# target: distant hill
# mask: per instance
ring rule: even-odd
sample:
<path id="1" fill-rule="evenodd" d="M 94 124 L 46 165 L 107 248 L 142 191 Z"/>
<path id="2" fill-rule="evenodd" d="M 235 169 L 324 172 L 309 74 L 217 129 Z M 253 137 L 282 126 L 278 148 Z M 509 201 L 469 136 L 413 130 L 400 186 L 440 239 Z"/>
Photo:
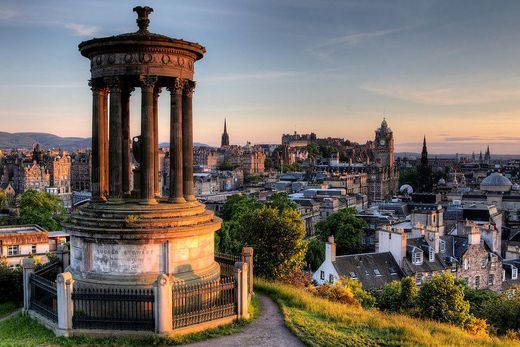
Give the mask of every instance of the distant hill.
<path id="1" fill-rule="evenodd" d="M 34 144 L 39 143 L 42 147 L 47 149 L 58 148 L 69 150 L 74 150 L 91 146 L 91 138 L 69 137 L 62 137 L 52 134 L 46 133 L 26 132 L 14 133 L 0 132 L 0 149 L 29 149 L 33 148 Z"/>

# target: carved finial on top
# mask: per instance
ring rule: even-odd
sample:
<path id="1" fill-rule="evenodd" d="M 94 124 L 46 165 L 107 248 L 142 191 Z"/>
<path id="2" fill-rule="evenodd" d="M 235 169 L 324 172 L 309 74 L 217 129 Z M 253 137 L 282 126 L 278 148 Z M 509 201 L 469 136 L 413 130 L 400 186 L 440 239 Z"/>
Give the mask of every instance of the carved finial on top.
<path id="1" fill-rule="evenodd" d="M 133 8 L 133 12 L 137 12 L 138 16 L 137 20 L 136 21 L 139 28 L 139 32 L 147 33 L 148 32 L 148 28 L 150 21 L 148 18 L 148 15 L 153 12 L 153 8 L 147 6 L 141 7 L 143 6 L 138 6 Z"/>

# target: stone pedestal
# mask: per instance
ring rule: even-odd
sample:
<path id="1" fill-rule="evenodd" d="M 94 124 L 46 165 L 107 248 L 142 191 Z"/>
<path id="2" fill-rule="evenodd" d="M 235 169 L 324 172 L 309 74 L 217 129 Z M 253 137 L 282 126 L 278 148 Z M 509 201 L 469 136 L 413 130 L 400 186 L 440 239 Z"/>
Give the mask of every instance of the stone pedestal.
<path id="1" fill-rule="evenodd" d="M 221 220 L 197 201 L 180 204 L 173 204 L 164 202 L 154 205 L 142 205 L 137 202 L 118 205 L 104 204 L 89 204 L 71 216 L 70 221 L 63 226 L 71 233 L 71 253 L 70 270 L 75 281 L 82 286 L 96 286 L 100 285 L 117 286 L 151 287 L 160 274 L 165 274 L 171 278 L 174 284 L 187 283 L 199 283 L 220 278 L 220 267 L 214 260 L 214 231 L 220 228 Z"/>

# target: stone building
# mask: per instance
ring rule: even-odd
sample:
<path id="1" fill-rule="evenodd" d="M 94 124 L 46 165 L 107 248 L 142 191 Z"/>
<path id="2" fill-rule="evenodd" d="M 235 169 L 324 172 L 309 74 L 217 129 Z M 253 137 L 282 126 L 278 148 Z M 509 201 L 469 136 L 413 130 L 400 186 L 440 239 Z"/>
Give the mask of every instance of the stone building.
<path id="1" fill-rule="evenodd" d="M 91 191 L 91 153 L 88 149 L 88 151 L 79 151 L 71 153 L 71 189 L 74 191 Z"/>

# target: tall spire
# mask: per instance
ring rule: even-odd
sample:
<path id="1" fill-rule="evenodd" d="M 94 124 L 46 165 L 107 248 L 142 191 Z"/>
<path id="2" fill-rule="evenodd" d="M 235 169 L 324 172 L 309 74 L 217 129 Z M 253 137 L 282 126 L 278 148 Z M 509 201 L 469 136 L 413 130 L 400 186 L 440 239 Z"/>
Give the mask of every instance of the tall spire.
<path id="1" fill-rule="evenodd" d="M 426 165 L 427 167 L 428 163 L 428 156 L 427 145 L 425 136 L 424 134 L 423 143 L 421 158 L 421 164 Z"/>
<path id="2" fill-rule="evenodd" d="M 221 147 L 228 146 L 229 146 L 229 136 L 227 132 L 227 122 L 225 117 L 224 124 L 224 129 L 221 140 Z"/>

